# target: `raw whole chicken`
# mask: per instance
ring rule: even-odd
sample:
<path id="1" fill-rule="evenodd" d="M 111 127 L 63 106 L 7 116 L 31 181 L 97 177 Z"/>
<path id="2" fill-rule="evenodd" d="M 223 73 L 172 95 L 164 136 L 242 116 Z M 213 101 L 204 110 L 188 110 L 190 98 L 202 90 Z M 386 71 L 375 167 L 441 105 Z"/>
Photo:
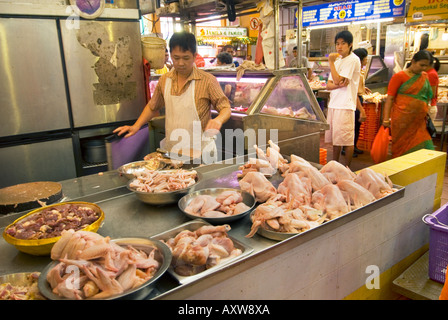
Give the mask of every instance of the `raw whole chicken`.
<path id="1" fill-rule="evenodd" d="M 161 264 L 154 258 L 158 249 L 154 247 L 149 252 L 138 250 L 131 246 L 123 247 L 111 241 L 109 237 L 103 237 L 93 232 L 68 230 L 64 231 L 60 239 L 56 242 L 51 251 L 51 259 L 61 261 L 49 271 L 46 278 L 55 294 L 70 299 L 84 299 L 89 298 L 100 299 L 125 292 L 142 284 L 152 278 Z M 65 271 L 68 266 L 74 266 L 80 269 L 80 279 L 74 279 L 72 272 Z M 79 285 L 69 282 L 79 280 Z"/>
<path id="2" fill-rule="evenodd" d="M 184 210 L 187 213 L 201 217 L 215 218 L 226 217 L 239 214 L 245 212 L 251 208 L 243 202 L 243 199 L 241 193 L 235 190 L 225 190 L 217 196 L 205 195 L 198 195 L 191 200 Z"/>
<path id="3" fill-rule="evenodd" d="M 345 200 L 341 191 L 337 185 L 332 184 L 328 184 L 321 189 L 313 193 L 312 197 L 312 201 L 315 208 L 321 210 L 325 213 L 327 218 L 330 220 L 334 219 L 344 214 L 349 212 L 349 207 Z"/>
<path id="4" fill-rule="evenodd" d="M 280 154 L 280 150 L 279 146 L 275 144 L 272 140 L 268 141 L 269 146 L 266 152 L 266 156 L 269 161 L 274 168 L 279 170 L 282 172 L 286 170 L 288 166 L 288 161 Z"/>
<path id="5" fill-rule="evenodd" d="M 272 184 L 262 173 L 258 172 L 248 172 L 244 178 L 239 181 L 240 189 L 249 193 L 254 197 L 256 201 L 260 202 L 264 202 L 277 194 L 277 190 Z"/>
<path id="6" fill-rule="evenodd" d="M 182 276 L 190 276 L 201 272 L 221 263 L 223 259 L 236 257 L 242 253 L 241 249 L 235 248 L 233 241 L 227 236 L 227 232 L 231 229 L 229 225 L 211 226 L 206 225 L 194 231 L 188 230 L 181 231 L 173 238 L 168 238 L 165 242 L 172 251 L 173 258 L 171 264 L 175 272 Z"/>
<path id="7" fill-rule="evenodd" d="M 323 221 L 322 216 L 311 215 L 309 216 L 299 208 L 290 209 L 284 204 L 279 206 L 271 203 L 265 203 L 258 206 L 251 217 L 252 221 L 251 231 L 245 236 L 249 238 L 253 237 L 260 227 L 267 230 L 286 233 L 299 233 L 311 229 L 320 225 Z M 319 211 L 313 209 L 315 214 Z"/>
<path id="8" fill-rule="evenodd" d="M 249 172 L 262 172 L 265 176 L 270 177 L 276 173 L 279 169 L 281 173 L 288 169 L 288 162 L 280 153 L 280 148 L 272 140 L 268 140 L 269 146 L 266 151 L 266 153 L 260 148 L 256 145 L 253 146 L 256 152 L 257 158 L 249 158 L 248 162 L 238 168 L 243 172 L 237 175 L 239 179 L 243 177 Z"/>
<path id="9" fill-rule="evenodd" d="M 331 182 L 335 184 L 342 180 L 353 180 L 356 178 L 356 174 L 349 169 L 349 168 L 334 160 L 331 160 L 325 165 L 320 169 L 320 172 Z"/>
<path id="10" fill-rule="evenodd" d="M 347 200 L 347 202 L 350 206 L 350 209 L 357 209 L 366 205 L 376 200 L 372 193 L 359 184 L 351 180 L 340 180 L 337 184 L 342 193 Z"/>
<path id="11" fill-rule="evenodd" d="M 324 186 L 331 183 L 318 169 L 313 166 L 305 168 L 304 169 L 304 170 L 296 174 L 307 176 L 310 179 L 313 191 L 315 191 L 319 190 Z"/>
<path id="12" fill-rule="evenodd" d="M 360 171 L 354 181 L 359 184 L 371 192 L 376 199 L 379 199 L 383 197 L 396 191 L 392 183 L 388 177 L 376 172 L 370 168 L 365 168 Z"/>
<path id="13" fill-rule="evenodd" d="M 279 184 L 277 189 L 278 193 L 284 195 L 286 199 L 291 208 L 297 208 L 301 205 L 309 205 L 311 202 L 312 188 L 310 179 L 305 178 L 301 178 L 295 173 L 288 173 L 283 182 Z"/>
<path id="14" fill-rule="evenodd" d="M 273 168 L 270 163 L 269 161 L 261 159 L 255 158 L 250 158 L 248 162 L 239 167 L 239 168 L 242 172 L 237 174 L 238 179 L 239 178 L 243 178 L 248 172 L 260 172 L 269 177 L 276 173 L 277 169 Z"/>
<path id="15" fill-rule="evenodd" d="M 368 168 L 363 170 L 357 175 L 348 168 L 335 161 L 330 161 L 319 170 L 308 161 L 292 153 L 290 163 L 284 162 L 280 171 L 284 180 L 279 184 L 277 190 L 260 172 L 249 172 L 240 182 L 241 189 L 251 193 L 261 204 L 254 211 L 251 217 L 252 221 L 252 227 L 247 237 L 252 237 L 260 227 L 270 231 L 299 233 L 315 227 L 326 221 L 334 219 L 351 211 L 367 205 L 377 199 L 395 191 L 389 179 Z M 271 166 L 281 159 L 277 154 L 279 150 L 278 146 L 271 143 L 266 154 L 255 145 L 259 161 L 270 162 Z"/>

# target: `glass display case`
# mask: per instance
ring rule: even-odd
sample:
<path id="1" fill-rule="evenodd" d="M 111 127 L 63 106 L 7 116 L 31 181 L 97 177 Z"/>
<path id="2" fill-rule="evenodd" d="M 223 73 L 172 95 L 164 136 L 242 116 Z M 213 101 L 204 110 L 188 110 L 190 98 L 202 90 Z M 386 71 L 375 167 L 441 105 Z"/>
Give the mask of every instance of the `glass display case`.
<path id="1" fill-rule="evenodd" d="M 242 113 L 246 113 L 266 83 L 269 77 L 244 77 L 238 81 L 235 76 L 220 76 L 216 75 L 223 91 L 229 99 L 230 104 L 233 112 Z"/>
<path id="2" fill-rule="evenodd" d="M 323 80 L 327 81 L 331 72 L 328 60 L 328 58 L 324 57 L 322 58 L 309 58 L 309 62 L 313 62 L 313 72 L 317 74 L 321 80 Z"/>
<path id="3" fill-rule="evenodd" d="M 322 113 L 316 111 L 312 104 L 313 98 L 306 89 L 307 85 L 303 82 L 304 80 L 298 75 L 292 75 L 290 76 L 285 76 L 281 77 L 265 104 L 260 111 L 260 113 L 294 118 L 299 119 L 315 121 L 325 121 Z"/>
<path id="4" fill-rule="evenodd" d="M 242 134 L 252 130 L 263 130 L 261 135 L 257 136 L 257 145 L 264 146 L 269 140 L 278 141 L 283 153 L 296 154 L 310 161 L 319 162 L 320 132 L 329 128 L 325 117 L 305 76 L 306 69 L 283 69 L 274 71 L 246 71 L 242 78 L 236 82 L 233 104 L 231 118 L 223 126 L 220 132 L 236 132 L 238 128 Z M 219 83 L 225 87 L 233 82 L 236 78 L 236 73 L 231 74 L 213 73 L 217 78 Z M 228 148 L 226 138 L 239 139 L 234 135 L 229 138 L 224 133 L 222 148 L 224 154 L 241 155 L 233 148 Z M 251 146 L 246 140 L 245 152 L 249 150 Z"/>
<path id="5" fill-rule="evenodd" d="M 366 70 L 366 79 L 365 84 L 383 83 L 387 83 L 389 75 L 389 72 L 387 67 L 381 56 L 375 55 L 369 55 L 367 59 Z"/>

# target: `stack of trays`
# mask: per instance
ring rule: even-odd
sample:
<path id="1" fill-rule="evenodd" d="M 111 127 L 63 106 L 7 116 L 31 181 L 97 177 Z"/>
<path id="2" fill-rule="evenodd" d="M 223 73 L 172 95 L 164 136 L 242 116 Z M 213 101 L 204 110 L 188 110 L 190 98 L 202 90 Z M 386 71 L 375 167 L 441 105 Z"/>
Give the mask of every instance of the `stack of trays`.
<path id="1" fill-rule="evenodd" d="M 366 115 L 366 120 L 361 124 L 357 146 L 360 149 L 366 151 L 370 151 L 371 147 L 379 128 L 380 114 L 379 108 L 377 108 L 376 104 L 372 103 L 365 103 L 363 105 Z"/>

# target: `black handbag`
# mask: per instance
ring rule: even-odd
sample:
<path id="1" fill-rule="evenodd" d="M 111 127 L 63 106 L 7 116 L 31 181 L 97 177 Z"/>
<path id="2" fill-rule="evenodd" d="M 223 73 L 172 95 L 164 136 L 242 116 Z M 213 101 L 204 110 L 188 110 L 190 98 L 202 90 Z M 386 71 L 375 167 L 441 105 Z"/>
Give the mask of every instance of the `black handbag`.
<path id="1" fill-rule="evenodd" d="M 426 118 L 426 127 L 428 132 L 432 138 L 436 137 L 436 133 L 437 133 L 436 129 L 430 117 L 428 115 Z"/>

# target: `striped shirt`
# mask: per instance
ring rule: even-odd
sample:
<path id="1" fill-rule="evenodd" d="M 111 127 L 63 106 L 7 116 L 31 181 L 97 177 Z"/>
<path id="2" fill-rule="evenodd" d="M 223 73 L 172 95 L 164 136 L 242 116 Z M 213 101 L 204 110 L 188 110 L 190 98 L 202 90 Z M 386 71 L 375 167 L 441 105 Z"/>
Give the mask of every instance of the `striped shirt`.
<path id="1" fill-rule="evenodd" d="M 149 103 L 150 110 L 159 110 L 165 106 L 164 95 L 166 80 L 168 77 L 172 79 L 171 91 L 171 95 L 176 96 L 182 95 L 188 88 L 191 83 L 191 80 L 195 80 L 195 91 L 194 96 L 197 111 L 200 121 L 201 119 L 202 130 L 204 130 L 208 121 L 211 119 L 211 107 L 212 107 L 219 112 L 225 108 L 230 108 L 230 104 L 228 99 L 223 92 L 215 76 L 209 73 L 194 67 L 192 72 L 188 78 L 185 84 L 182 88 L 178 88 L 177 72 L 174 68 L 167 73 L 162 75 L 159 80 L 153 95 Z"/>

